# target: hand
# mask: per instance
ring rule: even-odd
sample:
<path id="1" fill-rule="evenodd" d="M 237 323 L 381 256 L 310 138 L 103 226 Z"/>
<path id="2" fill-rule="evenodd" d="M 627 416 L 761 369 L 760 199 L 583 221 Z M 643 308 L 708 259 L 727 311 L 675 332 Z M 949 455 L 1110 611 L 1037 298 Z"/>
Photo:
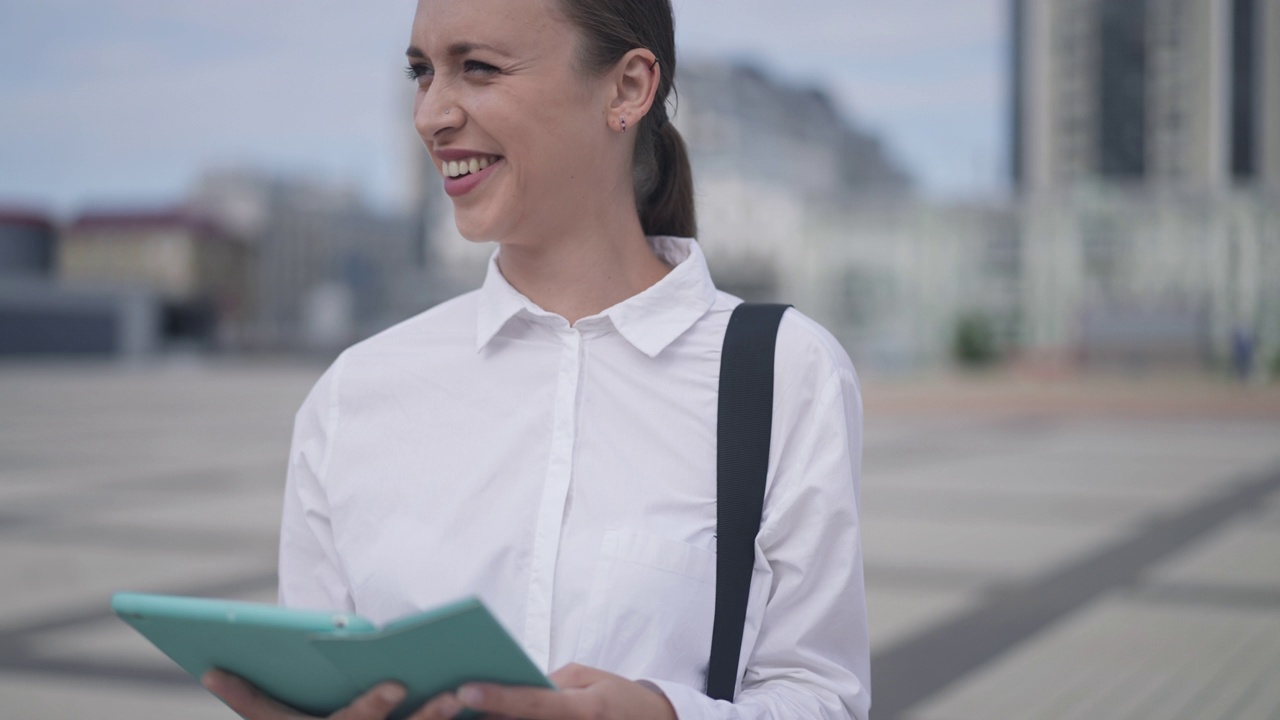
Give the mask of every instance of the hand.
<path id="1" fill-rule="evenodd" d="M 202 684 L 246 720 L 303 720 L 307 717 L 266 696 L 251 684 L 236 676 L 219 670 L 211 670 L 201 678 Z M 405 690 L 399 684 L 388 682 L 376 686 L 358 698 L 349 706 L 330 716 L 330 720 L 382 720 L 405 699 Z"/>
<path id="2" fill-rule="evenodd" d="M 560 690 L 475 683 L 462 686 L 456 693 L 445 693 L 426 704 L 411 720 L 446 720 L 465 707 L 486 713 L 488 718 L 521 718 L 527 720 L 677 720 L 675 712 L 669 701 L 658 690 L 604 671 L 576 664 L 571 664 L 551 674 L 550 678 Z"/>

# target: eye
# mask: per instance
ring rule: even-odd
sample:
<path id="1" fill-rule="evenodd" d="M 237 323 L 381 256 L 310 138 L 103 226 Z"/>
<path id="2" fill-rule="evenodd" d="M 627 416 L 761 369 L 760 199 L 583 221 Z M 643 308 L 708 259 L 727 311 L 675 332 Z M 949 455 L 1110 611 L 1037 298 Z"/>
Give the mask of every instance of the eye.
<path id="1" fill-rule="evenodd" d="M 467 73 L 486 75 L 493 75 L 500 72 L 498 68 L 489 64 L 476 60 L 467 60 L 464 64 L 464 69 Z"/>
<path id="2" fill-rule="evenodd" d="M 405 70 L 406 77 L 415 81 L 420 80 L 425 77 L 429 78 L 433 73 L 431 66 L 425 63 L 410 64 Z"/>

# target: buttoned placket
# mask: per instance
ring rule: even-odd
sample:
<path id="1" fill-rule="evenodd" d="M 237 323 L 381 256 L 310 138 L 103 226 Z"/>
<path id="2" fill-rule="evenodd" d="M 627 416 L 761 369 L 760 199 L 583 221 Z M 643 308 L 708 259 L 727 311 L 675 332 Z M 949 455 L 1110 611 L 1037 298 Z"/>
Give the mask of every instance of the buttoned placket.
<path id="1" fill-rule="evenodd" d="M 578 329 L 566 325 L 556 329 L 564 345 L 558 372 L 551 445 L 534 538 L 524 639 L 529 656 L 545 673 L 550 671 L 552 603 L 556 565 L 559 553 L 561 533 L 573 468 L 573 453 L 577 430 L 577 403 L 582 363 L 582 336 Z"/>

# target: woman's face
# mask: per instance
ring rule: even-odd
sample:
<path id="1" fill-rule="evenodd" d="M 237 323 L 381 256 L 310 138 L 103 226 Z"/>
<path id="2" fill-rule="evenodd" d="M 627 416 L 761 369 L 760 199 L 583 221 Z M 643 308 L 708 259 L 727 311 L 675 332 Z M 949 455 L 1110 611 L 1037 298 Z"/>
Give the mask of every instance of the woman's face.
<path id="1" fill-rule="evenodd" d="M 463 236 L 475 241 L 535 242 L 564 233 L 567 220 L 582 213 L 604 188 L 618 183 L 624 173 L 619 160 L 603 161 L 617 154 L 616 146 L 611 152 L 606 112 L 609 104 L 608 79 L 583 77 L 574 61 L 579 34 L 557 11 L 554 0 L 419 0 L 408 55 L 411 76 L 418 77 L 414 114 L 416 128 L 445 180 L 445 189 L 453 200 L 457 225 Z"/>

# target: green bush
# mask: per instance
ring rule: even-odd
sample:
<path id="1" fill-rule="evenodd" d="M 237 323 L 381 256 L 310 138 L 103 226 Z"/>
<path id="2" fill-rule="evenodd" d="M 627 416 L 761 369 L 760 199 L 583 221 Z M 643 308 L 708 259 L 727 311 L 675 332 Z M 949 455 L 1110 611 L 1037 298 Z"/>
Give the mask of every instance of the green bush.
<path id="1" fill-rule="evenodd" d="M 990 366 L 999 359 L 999 352 L 994 325 L 986 315 L 979 313 L 966 313 L 958 319 L 952 341 L 952 352 L 954 360 L 961 366 L 967 368 L 981 368 Z"/>

